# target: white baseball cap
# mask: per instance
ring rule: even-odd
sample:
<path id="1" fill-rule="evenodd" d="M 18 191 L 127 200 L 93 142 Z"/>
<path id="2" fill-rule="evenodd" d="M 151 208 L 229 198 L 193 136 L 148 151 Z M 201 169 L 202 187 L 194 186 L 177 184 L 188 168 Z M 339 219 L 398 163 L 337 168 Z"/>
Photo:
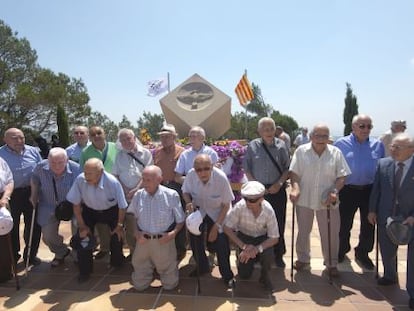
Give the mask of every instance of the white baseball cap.
<path id="1" fill-rule="evenodd" d="M 1 207 L 0 210 L 0 235 L 5 235 L 9 233 L 12 230 L 13 226 L 13 219 L 9 211 L 6 207 Z"/>
<path id="2" fill-rule="evenodd" d="M 201 232 L 200 227 L 203 221 L 203 218 L 200 211 L 198 210 L 194 212 L 187 216 L 186 220 L 186 224 L 188 231 L 194 235 L 201 235 Z"/>

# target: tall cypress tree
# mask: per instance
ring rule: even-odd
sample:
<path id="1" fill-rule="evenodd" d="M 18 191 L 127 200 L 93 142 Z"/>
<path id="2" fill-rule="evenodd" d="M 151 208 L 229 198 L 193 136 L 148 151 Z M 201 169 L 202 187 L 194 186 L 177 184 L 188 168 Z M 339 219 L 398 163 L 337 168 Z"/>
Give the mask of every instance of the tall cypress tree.
<path id="1" fill-rule="evenodd" d="M 346 91 L 345 104 L 343 116 L 343 121 L 345 125 L 344 130 L 344 136 L 348 135 L 351 133 L 352 129 L 352 119 L 354 116 L 358 114 L 358 109 L 357 98 L 353 93 L 350 83 L 346 83 L 347 90 Z"/>
<path id="2" fill-rule="evenodd" d="M 63 108 L 59 103 L 57 106 L 57 119 L 58 133 L 60 144 L 63 148 L 65 148 L 70 145 L 69 140 L 69 130 L 68 125 L 67 116 Z"/>

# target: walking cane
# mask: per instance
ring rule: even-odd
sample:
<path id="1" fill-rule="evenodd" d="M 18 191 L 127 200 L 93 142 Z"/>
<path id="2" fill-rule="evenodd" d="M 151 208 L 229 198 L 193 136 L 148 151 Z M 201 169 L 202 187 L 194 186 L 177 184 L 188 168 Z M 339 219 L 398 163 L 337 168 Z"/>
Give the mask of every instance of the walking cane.
<path id="1" fill-rule="evenodd" d="M 379 267 L 378 269 L 379 263 L 379 236 L 378 238 L 379 232 L 379 227 L 377 222 L 376 227 L 376 244 L 375 253 L 376 255 L 375 260 L 376 264 L 375 273 L 375 278 L 378 279 L 379 277 Z"/>
<path id="2" fill-rule="evenodd" d="M 14 256 L 12 248 L 11 235 L 11 233 L 8 233 L 7 236 L 7 241 L 10 255 L 11 261 L 12 271 L 14 275 L 16 283 L 16 290 L 19 290 L 20 288 L 17 272 L 16 262 Z"/>
<path id="3" fill-rule="evenodd" d="M 331 228 L 330 209 L 330 204 L 328 204 L 327 207 L 327 220 L 328 238 L 328 261 L 329 267 L 328 271 L 329 283 L 332 284 L 332 277 L 330 271 L 331 266 L 332 268 L 332 264 L 331 245 Z"/>
<path id="4" fill-rule="evenodd" d="M 30 259 L 31 250 L 34 226 L 35 217 L 36 211 L 35 207 L 33 207 L 31 223 L 29 239 L 29 243 L 27 247 L 26 259 L 25 270 L 25 276 L 27 277 L 28 272 L 28 268 Z"/>
<path id="5" fill-rule="evenodd" d="M 292 204 L 292 228 L 291 245 L 291 278 L 291 282 L 293 282 L 293 274 L 294 266 L 293 268 L 294 260 L 293 258 L 294 254 L 294 238 L 295 220 L 295 204 Z"/>

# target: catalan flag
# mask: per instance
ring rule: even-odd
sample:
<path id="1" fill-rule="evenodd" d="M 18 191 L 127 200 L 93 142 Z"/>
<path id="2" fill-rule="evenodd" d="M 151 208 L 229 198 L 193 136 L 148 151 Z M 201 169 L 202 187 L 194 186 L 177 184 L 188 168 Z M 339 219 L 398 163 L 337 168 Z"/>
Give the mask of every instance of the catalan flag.
<path id="1" fill-rule="evenodd" d="M 248 102 L 252 100 L 254 97 L 253 90 L 251 85 L 247 77 L 247 74 L 245 73 L 237 85 L 235 89 L 235 92 L 238 98 L 240 103 L 242 106 L 246 106 Z"/>

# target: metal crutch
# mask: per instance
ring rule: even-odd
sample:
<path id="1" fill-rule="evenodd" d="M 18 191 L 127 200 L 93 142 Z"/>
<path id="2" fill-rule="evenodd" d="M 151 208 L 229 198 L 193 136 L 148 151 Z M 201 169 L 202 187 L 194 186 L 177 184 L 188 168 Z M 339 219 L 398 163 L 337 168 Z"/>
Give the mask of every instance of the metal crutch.
<path id="1" fill-rule="evenodd" d="M 327 220 L 328 238 L 328 262 L 329 266 L 328 271 L 329 283 L 332 284 L 332 277 L 330 271 L 331 266 L 332 268 L 332 264 L 331 245 L 331 227 L 330 208 L 330 204 L 328 204 L 327 207 Z"/>
<path id="2" fill-rule="evenodd" d="M 11 233 L 8 233 L 7 236 L 7 241 L 10 254 L 11 261 L 12 271 L 15 277 L 16 285 L 16 290 L 19 290 L 20 288 L 17 272 L 16 262 L 14 256 L 12 248 L 11 235 Z"/>
<path id="3" fill-rule="evenodd" d="M 35 207 L 33 207 L 31 223 L 29 239 L 29 243 L 27 247 L 26 261 L 25 268 L 25 276 L 27 277 L 30 258 L 33 234 L 36 211 Z"/>
<path id="4" fill-rule="evenodd" d="M 375 258 L 376 265 L 375 270 L 375 278 L 378 279 L 379 277 L 379 267 L 378 269 L 379 263 L 379 227 L 377 222 L 376 227 L 376 239 Z"/>
<path id="5" fill-rule="evenodd" d="M 291 282 L 293 282 L 293 274 L 294 266 L 293 268 L 294 262 L 294 258 L 293 260 L 294 252 L 294 239 L 295 221 L 295 204 L 292 204 L 292 229 L 291 246 Z"/>

